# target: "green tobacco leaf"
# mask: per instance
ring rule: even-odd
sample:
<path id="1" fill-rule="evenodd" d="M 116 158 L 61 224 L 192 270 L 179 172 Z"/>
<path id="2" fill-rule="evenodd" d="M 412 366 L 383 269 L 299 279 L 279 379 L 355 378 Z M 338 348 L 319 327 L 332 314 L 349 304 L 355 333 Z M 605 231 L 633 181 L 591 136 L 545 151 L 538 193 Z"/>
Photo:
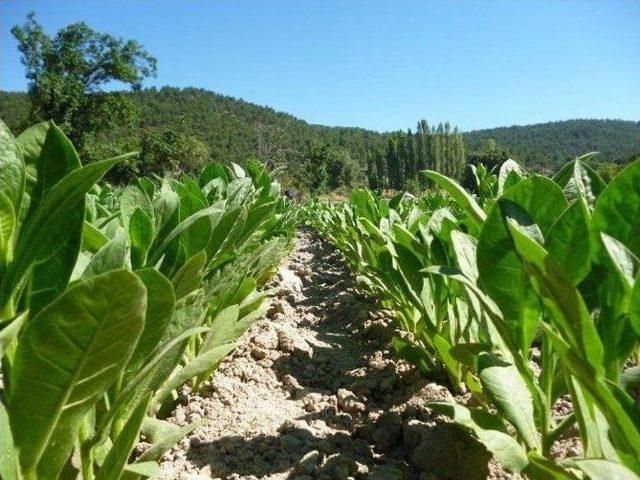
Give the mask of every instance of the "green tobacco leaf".
<path id="1" fill-rule="evenodd" d="M 498 195 L 502 196 L 503 192 L 523 179 L 523 172 L 521 167 L 518 163 L 511 159 L 507 159 L 500 167 L 498 177 Z"/>
<path id="2" fill-rule="evenodd" d="M 53 121 L 38 124 L 31 127 L 18 136 L 17 141 L 21 149 L 26 167 L 36 177 L 27 181 L 26 192 L 29 198 L 29 209 L 33 212 L 47 192 L 51 190 L 54 185 L 71 172 L 81 167 L 78 155 L 72 144 L 60 128 L 55 125 Z"/>
<path id="3" fill-rule="evenodd" d="M 231 209 L 226 207 L 216 224 L 212 232 L 211 236 L 206 248 L 207 257 L 210 261 L 214 259 L 233 230 L 234 226 L 242 213 L 242 209 L 238 208 Z"/>
<path id="4" fill-rule="evenodd" d="M 123 230 L 119 229 L 113 239 L 97 251 L 95 255 L 90 260 L 82 274 L 82 278 L 87 278 L 114 270 L 121 269 L 125 267 L 127 263 L 127 257 L 129 249 Z"/>
<path id="5" fill-rule="evenodd" d="M 44 197 L 37 208 L 26 221 L 16 244 L 14 260 L 9 269 L 7 281 L 3 282 L 0 294 L 3 301 L 9 298 L 32 266 L 37 263 L 40 270 L 46 273 L 52 271 L 56 273 L 54 277 L 41 275 L 33 288 L 41 295 L 37 306 L 40 307 L 64 289 L 72 272 L 79 250 L 83 226 L 84 202 L 85 194 L 106 171 L 122 159 L 117 158 L 91 164 L 85 167 L 74 170 L 56 184 Z"/>
<path id="6" fill-rule="evenodd" d="M 175 425 L 169 424 L 159 432 L 158 431 L 152 444 L 135 462 L 140 463 L 150 461 L 159 461 L 164 453 L 183 438 L 196 429 L 208 423 L 208 419 L 204 419 L 190 423 L 181 427 L 176 427 Z M 143 434 L 145 431 L 145 425 L 143 425 Z"/>
<path id="7" fill-rule="evenodd" d="M 206 332 L 209 328 L 195 328 L 203 322 L 204 311 L 199 304 L 193 304 L 174 310 L 157 347 L 149 358 L 145 358 L 145 362 L 139 371 L 131 370 L 136 375 L 129 382 L 116 401 L 124 408 L 128 408 L 142 400 L 146 394 L 155 392 L 170 376 L 180 362 L 190 337 L 196 334 Z"/>
<path id="8" fill-rule="evenodd" d="M 477 240 L 473 237 L 458 230 L 453 230 L 451 233 L 451 242 L 453 246 L 457 262 L 461 272 L 468 278 L 474 282 L 478 281 L 479 275 L 476 262 L 476 254 Z"/>
<path id="9" fill-rule="evenodd" d="M 95 253 L 109 241 L 109 238 L 105 235 L 96 227 L 85 220 L 83 228 L 82 245 L 82 249 L 90 252 L 91 253 Z"/>
<path id="10" fill-rule="evenodd" d="M 480 228 L 486 219 L 486 214 L 473 198 L 469 194 L 464 188 L 454 181 L 443 175 L 437 172 L 427 170 L 425 172 L 427 176 L 450 195 L 463 210 L 465 210 L 474 223 Z"/>
<path id="11" fill-rule="evenodd" d="M 451 347 L 451 343 L 441 335 L 435 334 L 432 339 L 434 348 L 440 359 L 444 364 L 454 385 L 460 383 L 461 379 L 460 364 L 450 353 Z"/>
<path id="12" fill-rule="evenodd" d="M 43 478 L 56 478 L 71 452 L 80 422 L 97 400 L 119 376 L 134 349 L 143 326 L 146 303 L 146 293 L 143 284 L 131 272 L 115 271 L 83 281 L 71 288 L 32 319 L 22 334 L 16 351 L 12 374 L 10 398 L 8 402 L 12 428 L 24 473 Z"/>
<path id="13" fill-rule="evenodd" d="M 145 401 L 141 402 L 139 406 L 134 411 L 121 431 L 115 439 L 99 470 L 96 480 L 107 480 L 120 479 L 128 459 L 134 447 L 138 441 L 138 437 L 141 426 L 144 419 L 150 396 Z"/>
<path id="14" fill-rule="evenodd" d="M 567 206 L 567 202 L 561 189 L 549 179 L 541 176 L 531 176 L 507 190 L 490 212 L 480 234 L 477 249 L 477 261 L 482 288 L 498 304 L 513 338 L 522 351 L 527 351 L 536 329 L 539 316 L 539 306 L 521 261 L 514 248 L 505 223 L 506 214 L 513 215 L 517 212 L 519 216 L 528 216 L 527 226 L 538 226 L 543 236 L 548 233 L 552 225 L 560 216 Z"/>
<path id="15" fill-rule="evenodd" d="M 581 470 L 591 479 L 596 480 L 600 479 L 613 480 L 640 480 L 640 476 L 620 463 L 602 459 L 575 459 L 570 463 Z"/>
<path id="16" fill-rule="evenodd" d="M 631 324 L 636 332 L 640 335 L 640 276 L 639 274 L 635 281 L 634 286 L 632 290 L 630 304 L 630 318 Z"/>
<path id="17" fill-rule="evenodd" d="M 150 198 L 144 189 L 140 186 L 132 184 L 125 187 L 119 197 L 120 205 L 120 210 L 124 223 L 125 227 L 127 227 L 131 218 L 137 210 L 142 210 L 142 212 L 147 214 L 149 218 L 154 218 L 154 209 Z"/>
<path id="18" fill-rule="evenodd" d="M 418 368 L 425 376 L 433 373 L 434 368 L 430 353 L 422 347 L 400 337 L 396 336 L 393 339 L 394 350 L 399 357 L 407 361 Z"/>
<path id="19" fill-rule="evenodd" d="M 221 165 L 215 162 L 211 162 L 203 169 L 200 175 L 199 179 L 199 183 L 200 187 L 203 187 L 215 179 L 222 179 L 225 183 L 231 180 L 230 176 L 225 168 Z"/>
<path id="20" fill-rule="evenodd" d="M 6 193 L 0 192 L 0 264 L 3 270 L 5 265 L 10 261 L 12 255 L 13 245 L 13 235 L 16 228 L 17 220 L 14 208 Z"/>
<path id="21" fill-rule="evenodd" d="M 624 285 L 626 290 L 630 292 L 633 286 L 634 279 L 640 270 L 640 261 L 637 256 L 632 253 L 623 243 L 605 233 L 601 233 L 601 240 L 609 260 L 613 266 L 615 271 L 617 271 Z"/>
<path id="22" fill-rule="evenodd" d="M 590 315 L 578 290 L 545 249 L 531 238 L 514 222 L 510 221 L 508 225 L 515 249 L 527 265 L 527 272 L 532 276 L 534 287 L 544 303 L 551 312 L 555 323 L 571 346 L 577 349 L 584 358 L 588 359 L 595 372 L 602 372 L 603 347 Z"/>
<path id="23" fill-rule="evenodd" d="M 125 370 L 124 385 L 130 380 L 149 359 L 150 355 L 159 345 L 160 341 L 167 329 L 174 311 L 175 303 L 175 298 L 172 286 L 168 279 L 154 268 L 149 268 L 135 272 L 147 289 L 147 305 L 144 328 L 135 349 Z"/>
<path id="24" fill-rule="evenodd" d="M 234 350 L 236 346 L 235 342 L 229 343 L 205 349 L 178 371 L 171 378 L 156 395 L 154 401 L 160 403 L 174 391 L 193 378 L 198 378 L 208 376 L 215 370 L 228 354 Z"/>
<path id="25" fill-rule="evenodd" d="M 12 320 L 11 320 L 9 324 L 4 326 L 2 330 L 0 330 L 0 359 L 9 346 L 17 337 L 26 321 L 28 317 L 29 312 L 25 311 Z"/>
<path id="26" fill-rule="evenodd" d="M 126 465 L 123 473 L 119 480 L 130 480 L 137 479 L 141 477 L 148 478 L 154 478 L 158 475 L 160 468 L 156 461 L 147 461 L 145 462 L 138 462 L 131 464 Z"/>
<path id="27" fill-rule="evenodd" d="M 534 451 L 528 453 L 527 457 L 529 462 L 526 469 L 523 471 L 527 474 L 528 478 L 544 480 L 580 480 L 575 475 L 561 466 L 546 458 Z"/>
<path id="28" fill-rule="evenodd" d="M 160 257 L 170 243 L 182 233 L 191 228 L 200 229 L 209 232 L 212 225 L 216 225 L 223 214 L 225 209 L 223 202 L 218 202 L 211 206 L 196 212 L 178 224 L 163 240 L 159 247 L 154 249 L 152 261 L 155 263 Z M 206 218 L 210 220 L 210 223 L 206 225 L 196 222 L 201 218 Z"/>
<path id="29" fill-rule="evenodd" d="M 4 480 L 19 480 L 20 478 L 19 472 L 18 455 L 15 449 L 13 437 L 10 426 L 10 422 L 8 414 L 4 404 L 0 401 L 0 443 L 2 446 L 0 453 L 0 477 Z"/>
<path id="30" fill-rule="evenodd" d="M 494 456 L 504 467 L 513 472 L 520 472 L 528 466 L 528 460 L 524 448 L 512 437 L 508 434 L 505 427 L 498 418 L 481 409 L 470 409 L 454 403 L 429 403 L 428 407 L 441 414 L 449 416 L 456 423 L 471 430 L 479 440 Z"/>
<path id="31" fill-rule="evenodd" d="M 607 422 L 601 411 L 591 395 L 582 386 L 575 378 L 571 378 L 568 382 L 572 400 L 573 407 L 580 430 L 580 434 L 583 445 L 584 456 L 594 458 L 604 458 L 617 461 L 619 458 L 609 438 L 609 427 Z"/>
<path id="32" fill-rule="evenodd" d="M 0 194 L 4 195 L 11 205 L 14 213 L 14 217 L 19 218 L 23 194 L 24 194 L 26 177 L 24 161 L 18 144 L 6 125 L 0 119 Z"/>
<path id="33" fill-rule="evenodd" d="M 142 268 L 145 264 L 149 250 L 154 240 L 154 223 L 151 217 L 145 211 L 140 208 L 136 208 L 129 220 L 128 227 L 129 238 L 131 242 L 131 262 L 134 269 Z"/>
<path id="34" fill-rule="evenodd" d="M 606 254 L 602 245 L 600 234 L 605 233 L 613 237 L 624 244 L 636 257 L 640 257 L 640 160 L 636 160 L 623 169 L 605 188 L 597 199 L 591 223 L 591 239 L 594 250 L 594 260 L 601 264 L 606 266 Z"/>
<path id="35" fill-rule="evenodd" d="M 580 197 L 567 208 L 553 225 L 546 238 L 545 246 L 554 259 L 563 269 L 571 279 L 574 285 L 578 285 L 589 273 L 591 266 L 590 258 L 591 254 L 589 236 L 589 214 L 585 205 Z"/>
<path id="36" fill-rule="evenodd" d="M 178 363 L 190 338 L 207 331 L 207 327 L 199 327 L 185 330 L 155 351 L 149 360 L 124 387 L 114 402 L 108 415 L 104 416 L 98 430 L 98 437 L 102 441 L 106 440 L 107 429 L 114 418 L 128 418 L 131 413 L 147 395 L 155 391 L 170 374 Z"/>
<path id="37" fill-rule="evenodd" d="M 235 341 L 241 333 L 238 329 L 239 306 L 236 304 L 228 307 L 220 311 L 216 316 L 211 323 L 212 328 L 207 340 L 210 345 L 220 345 Z"/>
<path id="38" fill-rule="evenodd" d="M 484 391 L 501 414 L 505 418 L 513 425 L 520 436 L 529 449 L 536 450 L 540 448 L 540 443 L 534 418 L 534 411 L 532 395 L 528 390 L 525 382 L 521 377 L 517 368 L 513 365 L 505 362 L 490 354 L 481 353 L 478 358 L 478 367 L 479 375 Z"/>
<path id="39" fill-rule="evenodd" d="M 582 156 L 575 160 L 566 164 L 553 176 L 553 180 L 561 187 L 570 201 L 580 198 L 584 199 L 589 209 L 593 210 L 597 198 L 605 187 L 605 183 L 600 177 L 585 161 L 595 156 L 598 152 L 592 152 Z"/>
<path id="40" fill-rule="evenodd" d="M 168 234 L 178 223 L 180 198 L 178 194 L 172 190 L 169 182 L 165 179 L 162 183 L 157 195 L 153 200 L 153 208 L 155 224 L 155 231 L 158 232 L 158 238 Z"/>
<path id="41" fill-rule="evenodd" d="M 597 402 L 597 406 L 605 417 L 609 425 L 609 437 L 616 450 L 616 454 L 629 466 L 640 471 L 640 433 L 636 427 L 638 412 L 633 412 L 633 400 L 629 404 L 630 397 L 620 389 L 614 394 L 618 389 L 616 385 L 606 381 L 601 374 L 594 374 L 593 369 L 583 358 L 575 354 L 576 348 L 570 345 L 553 330 L 549 327 L 543 324 L 546 333 L 552 341 L 555 348 L 564 367 Z M 626 396 L 626 404 L 620 404 L 621 396 Z"/>
<path id="42" fill-rule="evenodd" d="M 199 288 L 201 284 L 207 260 L 206 252 L 203 250 L 192 256 L 188 261 L 184 263 L 171 279 L 175 292 L 176 300 L 180 299 Z"/>

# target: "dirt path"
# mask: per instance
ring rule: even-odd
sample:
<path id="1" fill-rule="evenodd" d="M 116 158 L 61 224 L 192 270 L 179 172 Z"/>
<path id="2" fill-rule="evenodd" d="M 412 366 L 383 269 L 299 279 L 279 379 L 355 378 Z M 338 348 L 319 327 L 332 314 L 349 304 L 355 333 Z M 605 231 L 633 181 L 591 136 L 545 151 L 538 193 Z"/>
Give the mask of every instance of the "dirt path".
<path id="1" fill-rule="evenodd" d="M 488 453 L 448 423 L 434 422 L 424 405 L 428 401 L 452 399 L 446 388 L 421 379 L 413 368 L 395 358 L 388 347 L 390 336 L 387 317 L 353 291 L 353 277 L 347 270 L 340 257 L 330 246 L 306 232 L 300 232 L 293 252 L 281 267 L 272 285 L 275 294 L 267 318 L 256 323 L 240 340 L 238 349 L 223 364 L 212 380 L 198 396 L 185 391 L 172 419 L 180 425 L 206 416 L 212 423 L 201 428 L 166 455 L 162 465 L 162 479 L 335 479 L 364 478 L 381 480 L 406 479 L 479 479 L 500 477 L 500 471 L 489 474 Z"/>

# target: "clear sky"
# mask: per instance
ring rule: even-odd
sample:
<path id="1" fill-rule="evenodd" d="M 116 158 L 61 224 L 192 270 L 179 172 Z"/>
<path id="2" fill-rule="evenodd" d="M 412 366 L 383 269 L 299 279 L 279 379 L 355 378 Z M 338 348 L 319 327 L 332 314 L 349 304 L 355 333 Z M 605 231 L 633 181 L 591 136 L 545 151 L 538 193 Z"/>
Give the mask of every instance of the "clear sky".
<path id="1" fill-rule="evenodd" d="M 74 21 L 84 21 L 96 29 L 140 41 L 158 60 L 158 76 L 145 85 L 197 86 L 291 113 L 312 123 L 364 127 L 383 131 L 411 127 L 421 117 L 433 122 L 447 119 L 464 130 L 574 118 L 611 118 L 640 120 L 640 0 L 582 0 L 578 1 L 480 0 L 421 1 L 399 0 L 225 0 L 0 0 L 0 90 L 26 90 L 26 81 L 10 26 L 23 22 L 27 12 L 33 10 L 49 34 Z"/>

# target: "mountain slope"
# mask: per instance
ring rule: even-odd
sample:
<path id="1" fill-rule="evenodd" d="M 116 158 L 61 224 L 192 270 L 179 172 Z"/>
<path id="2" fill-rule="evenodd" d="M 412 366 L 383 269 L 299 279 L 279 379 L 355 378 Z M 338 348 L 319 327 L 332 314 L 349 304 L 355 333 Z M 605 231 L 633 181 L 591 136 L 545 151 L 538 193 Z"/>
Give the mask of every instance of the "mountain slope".
<path id="1" fill-rule="evenodd" d="M 520 159 L 533 166 L 556 166 L 566 160 L 591 151 L 599 151 L 601 161 L 625 162 L 631 157 L 640 153 L 640 122 L 617 120 L 568 120 L 529 125 L 505 127 L 471 131 L 464 134 L 467 147 L 472 150 L 483 148 L 489 139 L 494 139 L 498 145 L 509 150 L 515 158 Z"/>
<path id="2" fill-rule="evenodd" d="M 309 142 L 321 142 L 343 147 L 349 150 L 351 156 L 363 164 L 368 150 L 375 145 L 384 146 L 386 134 L 358 128 L 331 127 L 310 124 L 286 113 L 201 89 L 165 87 L 161 89 L 148 89 L 129 94 L 140 104 L 140 119 L 136 129 L 106 132 L 104 140 L 134 136 L 146 128 L 163 129 L 179 129 L 202 140 L 209 148 L 213 158 L 222 161 L 236 161 L 252 156 L 267 160 L 286 153 L 291 159 L 301 155 Z M 468 151 L 477 151 L 485 148 L 487 140 L 494 139 L 499 147 L 507 149 L 512 157 L 533 168 L 553 168 L 564 161 L 584 153 L 596 150 L 601 152 L 600 159 L 615 162 L 625 162 L 633 155 L 640 153 L 640 122 L 616 120 L 569 120 L 532 125 L 503 127 L 466 132 L 464 136 Z M 0 92 L 0 116 L 15 133 L 27 124 L 29 103 L 25 92 Z"/>

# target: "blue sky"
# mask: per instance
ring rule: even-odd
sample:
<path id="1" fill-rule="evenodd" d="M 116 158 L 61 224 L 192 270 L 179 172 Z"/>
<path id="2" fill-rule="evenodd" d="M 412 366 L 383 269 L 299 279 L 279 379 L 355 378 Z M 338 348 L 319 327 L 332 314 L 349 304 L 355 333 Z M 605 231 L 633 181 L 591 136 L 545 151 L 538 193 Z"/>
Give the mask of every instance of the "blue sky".
<path id="1" fill-rule="evenodd" d="M 574 118 L 611 118 L 640 120 L 640 0 L 529 1 L 525 0 L 448 1 L 338 0 L 271 1 L 143 0 L 0 0 L 0 90 L 26 90 L 24 71 L 9 27 L 22 21 L 32 9 L 49 34 L 74 21 L 84 21 L 96 29 L 140 41 L 158 60 L 158 76 L 145 85 L 197 86 L 291 113 L 312 123 L 364 127 L 383 131 L 411 127 L 421 117 L 433 122 L 447 119 L 464 130 Z"/>

